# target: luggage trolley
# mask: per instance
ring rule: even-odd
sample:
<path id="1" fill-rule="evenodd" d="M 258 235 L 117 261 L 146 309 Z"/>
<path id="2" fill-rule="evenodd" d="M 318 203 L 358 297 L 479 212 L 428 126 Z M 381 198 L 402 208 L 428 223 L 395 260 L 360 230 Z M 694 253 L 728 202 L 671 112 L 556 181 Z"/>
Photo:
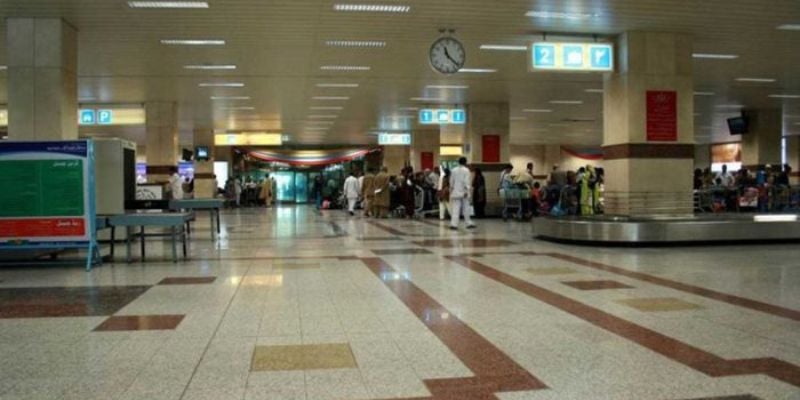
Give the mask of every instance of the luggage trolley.
<path id="1" fill-rule="evenodd" d="M 515 217 L 518 220 L 522 220 L 523 216 L 523 210 L 522 201 L 528 199 L 530 196 L 530 192 L 526 189 L 500 189 L 500 196 L 503 201 L 502 217 L 504 221 L 507 221 L 511 211 L 516 210 Z"/>

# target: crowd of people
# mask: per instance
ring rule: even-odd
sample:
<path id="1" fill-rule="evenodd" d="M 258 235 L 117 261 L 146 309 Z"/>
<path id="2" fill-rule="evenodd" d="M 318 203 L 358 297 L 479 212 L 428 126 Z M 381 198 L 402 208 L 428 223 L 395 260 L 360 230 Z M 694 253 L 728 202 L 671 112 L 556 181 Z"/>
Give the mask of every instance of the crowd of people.
<path id="1" fill-rule="evenodd" d="M 764 165 L 753 171 L 744 167 L 734 172 L 729 171 L 727 165 L 723 164 L 720 172 L 714 173 L 708 167 L 704 170 L 698 169 L 694 170 L 693 184 L 695 192 L 696 208 L 701 211 L 721 212 L 726 211 L 777 211 L 796 206 L 797 199 L 794 200 L 790 180 L 792 170 L 789 165 L 778 166 Z"/>
<path id="2" fill-rule="evenodd" d="M 269 207 L 274 204 L 274 198 L 273 194 L 275 182 L 268 174 L 262 181 L 257 181 L 251 178 L 233 177 L 229 177 L 221 191 L 224 196 L 229 207 L 258 206 L 264 206 Z"/>
<path id="3" fill-rule="evenodd" d="M 350 215 L 355 215 L 359 203 L 365 217 L 384 218 L 391 216 L 410 218 L 421 217 L 438 209 L 439 217 L 443 220 L 450 215 L 452 229 L 457 229 L 462 216 L 468 229 L 475 228 L 472 217 L 482 218 L 485 214 L 486 196 L 486 183 L 480 168 L 470 170 L 467 166 L 467 159 L 462 157 L 452 171 L 446 167 L 416 172 L 411 166 L 404 167 L 397 175 L 391 176 L 385 166 L 377 170 L 367 168 L 366 174 L 352 170 L 344 182 L 341 202 Z M 312 192 L 318 210 L 324 209 L 323 187 L 324 183 L 321 177 L 317 177 L 314 182 Z"/>

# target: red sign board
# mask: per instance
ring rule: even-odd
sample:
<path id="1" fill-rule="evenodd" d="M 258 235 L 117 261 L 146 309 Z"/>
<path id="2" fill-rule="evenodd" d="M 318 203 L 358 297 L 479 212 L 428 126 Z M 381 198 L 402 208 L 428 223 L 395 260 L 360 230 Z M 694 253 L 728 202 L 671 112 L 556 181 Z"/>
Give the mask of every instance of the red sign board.
<path id="1" fill-rule="evenodd" d="M 646 96 L 646 135 L 648 141 L 677 141 L 677 93 L 674 91 L 647 91 Z"/>
<path id="2" fill-rule="evenodd" d="M 500 162 L 500 136 L 496 135 L 482 135 L 482 162 L 491 163 Z"/>
<path id="3" fill-rule="evenodd" d="M 8 219 L 0 221 L 0 238 L 29 237 L 47 237 L 70 236 L 81 236 L 85 234 L 86 230 L 84 219 L 80 218 L 43 218 L 39 219 Z"/>
<path id="4" fill-rule="evenodd" d="M 429 151 L 423 151 L 423 152 L 419 154 L 420 162 L 421 163 L 419 163 L 423 170 L 429 169 L 433 169 L 433 153 Z"/>

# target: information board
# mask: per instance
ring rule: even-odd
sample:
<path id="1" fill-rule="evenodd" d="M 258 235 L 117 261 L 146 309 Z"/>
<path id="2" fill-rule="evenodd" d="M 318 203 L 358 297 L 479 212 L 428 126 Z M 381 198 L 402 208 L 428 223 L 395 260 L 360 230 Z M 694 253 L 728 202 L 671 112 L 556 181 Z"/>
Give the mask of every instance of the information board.
<path id="1" fill-rule="evenodd" d="M 423 109 L 419 111 L 418 123 L 425 125 L 447 125 L 451 124 L 458 125 L 462 125 L 466 123 L 466 111 L 463 109 Z"/>
<path id="2" fill-rule="evenodd" d="M 648 141 L 677 141 L 677 93 L 674 91 L 646 91 L 646 135 Z"/>
<path id="3" fill-rule="evenodd" d="M 407 146 L 411 145 L 411 135 L 406 133 L 407 134 L 380 133 L 378 137 L 378 141 L 379 145 L 392 145 Z"/>
<path id="4" fill-rule="evenodd" d="M 94 158 L 92 141 L 78 141 L 48 142 L 0 142 L 0 186 L 6 189 L 0 192 L 0 248 L 87 247 L 92 255 L 96 248 L 95 226 L 94 171 Z"/>
<path id="5" fill-rule="evenodd" d="M 573 72 L 578 71 L 597 71 L 606 72 L 614 70 L 614 50 L 613 45 L 608 43 L 536 42 L 531 45 L 530 54 L 530 70 L 559 71 Z"/>

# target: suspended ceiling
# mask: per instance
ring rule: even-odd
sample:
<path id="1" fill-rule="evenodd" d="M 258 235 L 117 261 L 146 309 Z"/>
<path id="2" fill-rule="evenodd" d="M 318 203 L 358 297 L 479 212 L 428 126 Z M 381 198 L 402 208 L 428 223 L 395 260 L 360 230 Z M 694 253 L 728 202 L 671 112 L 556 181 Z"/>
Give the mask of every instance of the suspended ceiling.
<path id="1" fill-rule="evenodd" d="M 777 30 L 778 25 L 800 23 L 800 4 L 795 0 L 611 0 L 607 1 L 427 0 L 340 1 L 344 3 L 398 4 L 411 6 L 407 14 L 334 12 L 334 0 L 209 0 L 210 8 L 197 10 L 131 9 L 124 0 L 1 0 L 1 17 L 25 16 L 62 17 L 79 29 L 79 97 L 87 104 L 138 104 L 150 101 L 177 101 L 182 142 L 191 142 L 192 128 L 282 131 L 294 143 L 359 144 L 375 142 L 374 130 L 415 128 L 414 108 L 431 104 L 409 100 L 414 97 L 443 97 L 441 104 L 509 102 L 513 144 L 554 143 L 598 145 L 602 139 L 602 95 L 585 90 L 602 88 L 602 74 L 529 73 L 526 52 L 480 50 L 482 44 L 524 45 L 547 32 L 552 35 L 593 34 L 611 37 L 629 29 L 691 33 L 695 39 L 695 52 L 737 54 L 734 60 L 695 59 L 695 89 L 715 95 L 695 97 L 697 142 L 730 140 L 723 120 L 738 110 L 718 106 L 735 105 L 784 109 L 786 134 L 800 134 L 800 99 L 773 99 L 769 94 L 800 94 L 800 30 Z M 491 68 L 498 72 L 485 74 L 461 73 L 446 78 L 432 71 L 426 58 L 430 44 L 440 35 L 439 28 L 452 28 L 466 46 L 468 68 Z M 590 13 L 597 16 L 581 21 L 525 17 L 529 10 Z M 327 40 L 377 40 L 387 42 L 382 48 L 341 48 L 326 46 Z M 161 39 L 225 39 L 225 46 L 168 46 L 160 44 Z M 235 64 L 237 69 L 226 71 L 186 70 L 184 64 Z M 370 71 L 337 72 L 320 70 L 321 65 L 369 65 Z M 243 88 L 199 88 L 202 82 L 242 82 Z M 764 77 L 777 79 L 774 83 L 737 83 L 736 77 Z M 5 17 L 0 23 L 0 65 L 5 64 Z M 126 127 L 118 133 L 143 139 L 143 128 Z M 7 103 L 5 72 L 0 70 L 0 103 Z M 466 85 L 469 89 L 447 90 L 425 89 L 429 85 Z M 212 101 L 210 96 L 246 96 L 249 100 Z M 359 87 L 325 89 L 317 84 L 350 83 Z M 550 100 L 582 100 L 582 105 L 553 105 Z M 314 100 L 319 96 L 349 97 L 345 100 Z M 523 109 L 553 109 L 548 113 L 525 113 Z M 318 110 L 311 107 L 343 107 L 339 110 Z M 252 107 L 252 110 L 229 110 L 233 107 Z M 594 122 L 564 122 L 577 119 Z"/>

